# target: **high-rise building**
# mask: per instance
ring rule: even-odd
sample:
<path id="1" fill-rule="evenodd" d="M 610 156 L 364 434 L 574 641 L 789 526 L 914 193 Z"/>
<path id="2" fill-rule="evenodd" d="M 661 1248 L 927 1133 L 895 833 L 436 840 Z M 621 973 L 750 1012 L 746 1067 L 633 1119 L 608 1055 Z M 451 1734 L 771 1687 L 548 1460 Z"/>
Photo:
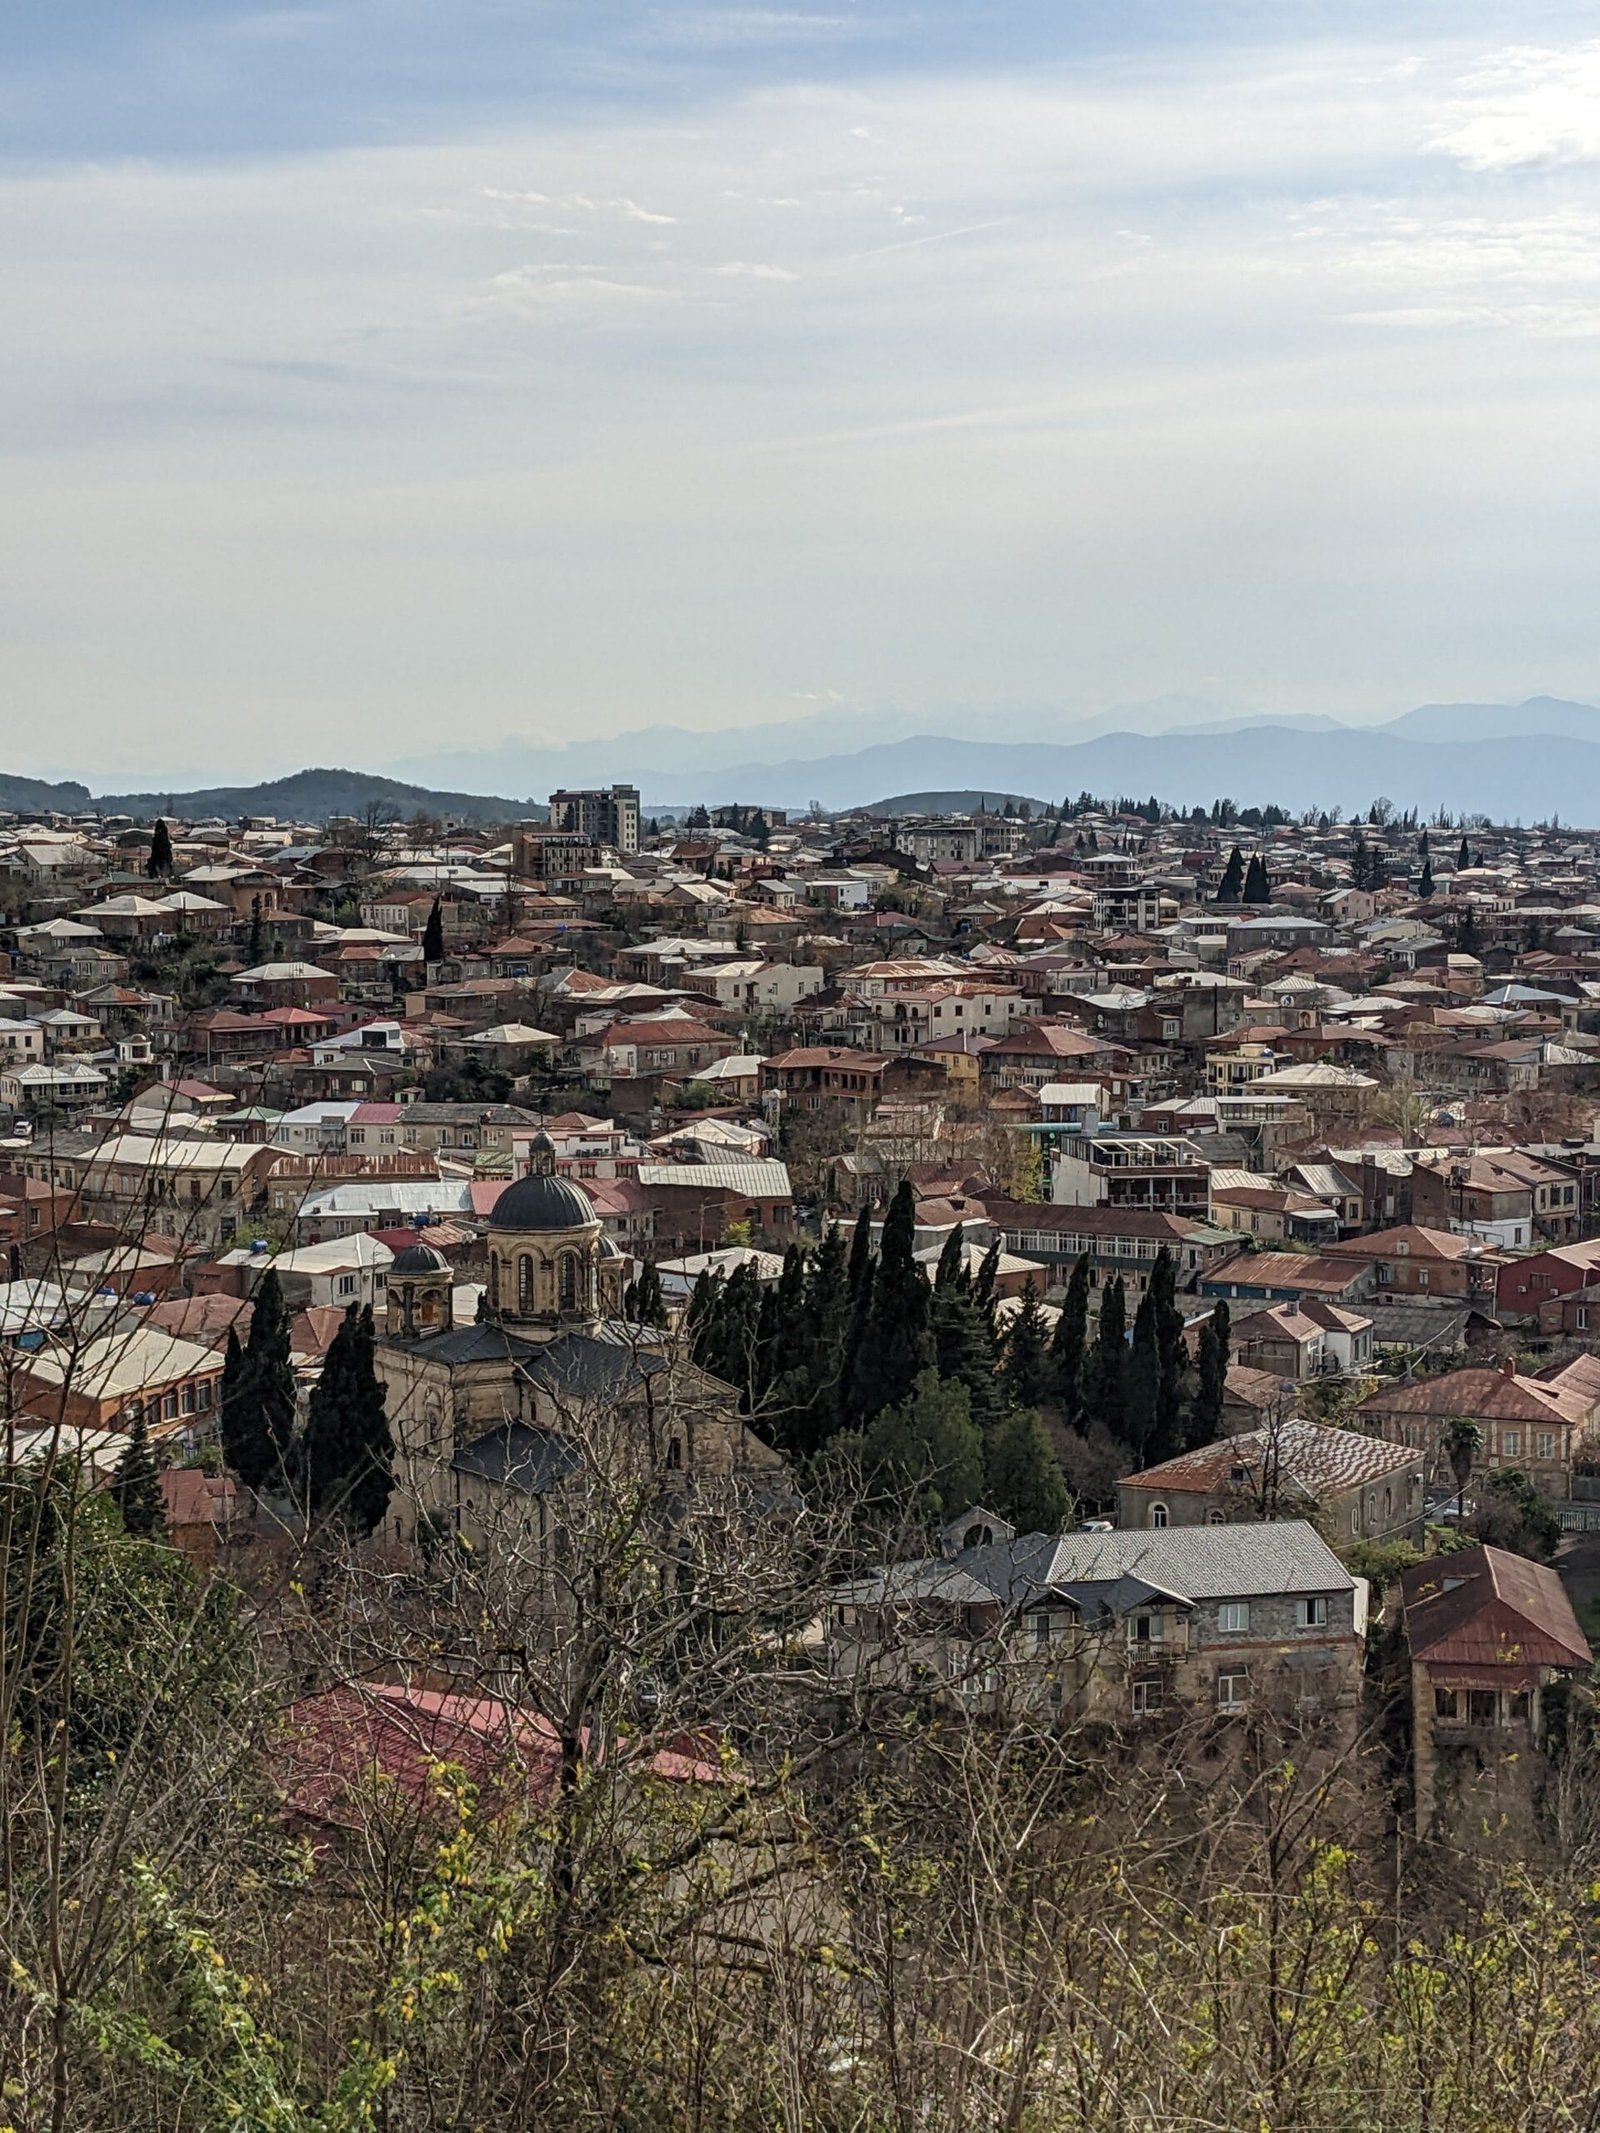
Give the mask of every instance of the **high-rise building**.
<path id="1" fill-rule="evenodd" d="M 563 790 L 552 793 L 548 799 L 551 829 L 585 837 L 594 843 L 608 846 L 625 855 L 638 853 L 640 836 L 640 798 L 638 789 L 630 785 L 614 785 L 608 788 Z"/>

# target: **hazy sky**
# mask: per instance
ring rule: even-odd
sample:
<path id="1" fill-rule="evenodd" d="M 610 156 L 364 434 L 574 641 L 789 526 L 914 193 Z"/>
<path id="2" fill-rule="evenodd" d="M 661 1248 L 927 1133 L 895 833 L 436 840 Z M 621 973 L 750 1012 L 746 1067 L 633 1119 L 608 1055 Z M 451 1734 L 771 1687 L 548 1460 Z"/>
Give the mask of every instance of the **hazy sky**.
<path id="1" fill-rule="evenodd" d="M 1482 5 L 960 0 L 622 6 L 611 0 L 345 0 L 261 10 L 218 0 L 63 0 L 13 13 L 0 92 L 0 478 L 6 503 L 0 573 L 0 768 L 157 784 L 597 734 L 671 720 L 706 727 L 859 707 L 863 742 L 884 706 L 947 725 L 1020 699 L 1083 711 L 1176 689 L 1256 708 L 1378 714 L 1425 699 L 1600 690 L 1600 51 L 1592 8 Z"/>

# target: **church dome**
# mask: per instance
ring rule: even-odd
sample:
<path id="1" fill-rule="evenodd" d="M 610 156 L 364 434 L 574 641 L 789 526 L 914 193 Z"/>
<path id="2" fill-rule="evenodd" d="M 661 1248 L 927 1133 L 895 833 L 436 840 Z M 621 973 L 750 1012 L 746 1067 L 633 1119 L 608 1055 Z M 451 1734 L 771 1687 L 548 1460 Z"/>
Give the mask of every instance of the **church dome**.
<path id="1" fill-rule="evenodd" d="M 450 1263 L 438 1248 L 419 1240 L 406 1247 L 395 1256 L 389 1269 L 390 1278 L 432 1274 L 450 1271 Z"/>
<path id="2" fill-rule="evenodd" d="M 497 1199 L 490 1220 L 491 1230 L 523 1233 L 567 1231 L 594 1225 L 598 1219 L 592 1202 L 578 1185 L 557 1176 L 535 1172 L 512 1183 Z"/>

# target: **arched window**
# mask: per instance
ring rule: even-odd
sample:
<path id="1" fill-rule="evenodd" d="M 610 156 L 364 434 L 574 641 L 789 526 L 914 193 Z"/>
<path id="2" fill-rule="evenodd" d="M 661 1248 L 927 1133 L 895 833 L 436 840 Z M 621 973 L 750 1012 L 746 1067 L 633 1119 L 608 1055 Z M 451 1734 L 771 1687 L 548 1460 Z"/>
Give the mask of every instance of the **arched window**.
<path id="1" fill-rule="evenodd" d="M 558 1264 L 558 1287 L 559 1309 L 564 1312 L 576 1311 L 579 1299 L 579 1260 L 576 1254 L 568 1252 L 561 1255 Z"/>
<path id="2" fill-rule="evenodd" d="M 1208 1525 L 1219 1526 L 1226 1524 L 1226 1513 L 1220 1509 L 1212 1509 L 1208 1515 Z"/>
<path id="3" fill-rule="evenodd" d="M 675 1435 L 669 1441 L 666 1464 L 669 1470 L 678 1471 L 683 1467 L 683 1448 L 681 1438 Z"/>
<path id="4" fill-rule="evenodd" d="M 520 1315 L 531 1316 L 534 1309 L 534 1265 L 531 1255 L 523 1254 L 517 1262 L 517 1308 Z"/>
<path id="5" fill-rule="evenodd" d="M 1153 1528 L 1167 1528 L 1169 1521 L 1168 1507 L 1164 1503 L 1156 1502 L 1150 1506 L 1149 1515 L 1149 1525 Z"/>
<path id="6" fill-rule="evenodd" d="M 499 1285 L 500 1263 L 498 1256 L 491 1253 L 488 1272 L 488 1300 L 491 1310 L 499 1308 Z"/>

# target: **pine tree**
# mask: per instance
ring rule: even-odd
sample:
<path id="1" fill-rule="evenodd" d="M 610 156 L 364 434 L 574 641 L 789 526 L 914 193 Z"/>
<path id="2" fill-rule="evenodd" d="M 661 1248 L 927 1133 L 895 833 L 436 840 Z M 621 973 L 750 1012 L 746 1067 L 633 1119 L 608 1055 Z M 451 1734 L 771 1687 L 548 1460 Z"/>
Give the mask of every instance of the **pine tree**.
<path id="1" fill-rule="evenodd" d="M 364 1538 L 381 1524 L 393 1491 L 393 1441 L 386 1413 L 385 1390 L 375 1370 L 375 1336 L 371 1308 L 349 1305 L 325 1359 L 322 1374 L 311 1396 L 299 1465 L 308 1508 L 320 1516 L 337 1516 Z"/>
<path id="2" fill-rule="evenodd" d="M 174 858 L 170 835 L 164 820 L 158 818 L 155 824 L 151 846 L 145 869 L 147 877 L 153 880 L 164 880 L 170 877 L 174 868 Z"/>
<path id="3" fill-rule="evenodd" d="M 425 964 L 432 965 L 441 962 L 445 955 L 445 946 L 441 898 L 436 895 L 426 922 L 422 938 L 422 953 Z"/>
<path id="4" fill-rule="evenodd" d="M 986 1436 L 983 1499 L 986 1507 L 997 1512 L 1022 1532 L 1057 1534 L 1064 1530 L 1072 1518 L 1073 1501 L 1038 1411 L 1021 1407 L 1001 1417 Z"/>
<path id="5" fill-rule="evenodd" d="M 902 1180 L 886 1215 L 865 1335 L 854 1357 L 853 1411 L 868 1422 L 881 1410 L 905 1401 L 917 1379 L 935 1360 L 930 1325 L 931 1288 L 914 1255 L 917 1202 L 909 1180 Z"/>
<path id="6" fill-rule="evenodd" d="M 999 1261 L 1001 1254 L 1001 1238 L 997 1235 L 984 1255 L 972 1291 L 974 1304 L 986 1323 L 991 1342 L 998 1346 L 995 1310 Z"/>
<path id="7" fill-rule="evenodd" d="M 165 1524 L 158 1468 L 150 1446 L 143 1403 L 137 1406 L 130 1426 L 128 1443 L 117 1465 L 108 1490 L 121 1515 L 124 1529 L 131 1538 L 158 1539 L 164 1536 Z"/>
<path id="8" fill-rule="evenodd" d="M 1417 848 L 1418 856 L 1424 859 L 1429 858 L 1431 849 L 1428 829 L 1424 827 L 1421 832 Z"/>
<path id="9" fill-rule="evenodd" d="M 1034 1408 L 1047 1396 L 1051 1376 L 1047 1325 L 1032 1275 L 1028 1276 L 1019 1307 L 1007 1329 L 1001 1372 L 1008 1395 L 1015 1407 Z"/>
<path id="10" fill-rule="evenodd" d="M 688 1341 L 690 1357 L 697 1367 L 706 1368 L 706 1355 L 712 1339 L 720 1282 L 713 1277 L 709 1268 L 703 1266 L 696 1278 L 685 1316 L 684 1329 Z"/>
<path id="11" fill-rule="evenodd" d="M 882 1410 L 855 1445 L 869 1497 L 896 1513 L 907 1508 L 924 1523 L 934 1527 L 972 1507 L 982 1496 L 985 1481 L 983 1440 L 971 1417 L 969 1398 L 964 1385 L 943 1382 L 931 1367 L 918 1374 L 902 1400 Z"/>
<path id="12" fill-rule="evenodd" d="M 863 1293 L 870 1290 L 874 1273 L 874 1253 L 870 1209 L 864 1204 L 859 1213 L 853 1232 L 848 1265 L 848 1283 L 850 1300 L 854 1304 L 862 1299 Z"/>
<path id="13" fill-rule="evenodd" d="M 290 1356 L 290 1323 L 277 1273 L 269 1267 L 255 1290 L 249 1340 L 241 1354 L 232 1328 L 224 1364 L 220 1426 L 224 1457 L 246 1487 L 258 1490 L 281 1486 L 286 1478 L 293 1440 L 296 1405 L 295 1383 Z"/>
<path id="14" fill-rule="evenodd" d="M 799 1378 L 789 1403 L 788 1448 L 802 1455 L 816 1452 L 843 1424 L 843 1367 L 851 1314 L 847 1253 L 843 1233 L 837 1224 L 831 1224 L 807 1267 L 801 1315 L 802 1342 L 795 1367 Z"/>
<path id="15" fill-rule="evenodd" d="M 1153 1442 L 1157 1432 L 1161 1373 L 1151 1292 L 1148 1287 L 1137 1311 L 1123 1376 L 1121 1436 L 1142 1465 L 1151 1463 Z"/>
<path id="16" fill-rule="evenodd" d="M 1051 1343 L 1051 1374 L 1050 1399 L 1068 1421 L 1075 1421 L 1083 1406 L 1085 1370 L 1088 1351 L 1089 1286 L 1089 1260 L 1086 1252 L 1076 1261 Z"/>
<path id="17" fill-rule="evenodd" d="M 1085 1407 L 1090 1417 L 1104 1426 L 1115 1438 L 1124 1439 L 1124 1381 L 1127 1367 L 1126 1304 L 1122 1278 L 1116 1275 L 1104 1288 L 1087 1376 Z"/>
<path id="18" fill-rule="evenodd" d="M 1270 880 L 1264 860 L 1259 854 L 1253 854 L 1249 863 L 1242 893 L 1241 901 L 1248 904 L 1263 904 L 1270 901 Z"/>
<path id="19" fill-rule="evenodd" d="M 1218 887 L 1216 901 L 1225 904 L 1233 904 L 1241 901 L 1245 877 L 1244 863 L 1242 853 L 1238 845 L 1234 845 L 1231 851 Z"/>
<path id="20" fill-rule="evenodd" d="M 1213 1443 L 1222 1432 L 1230 1331 L 1228 1305 L 1219 1300 L 1200 1334 L 1196 1387 L 1189 1411 L 1186 1433 L 1186 1447 L 1196 1448 Z"/>

